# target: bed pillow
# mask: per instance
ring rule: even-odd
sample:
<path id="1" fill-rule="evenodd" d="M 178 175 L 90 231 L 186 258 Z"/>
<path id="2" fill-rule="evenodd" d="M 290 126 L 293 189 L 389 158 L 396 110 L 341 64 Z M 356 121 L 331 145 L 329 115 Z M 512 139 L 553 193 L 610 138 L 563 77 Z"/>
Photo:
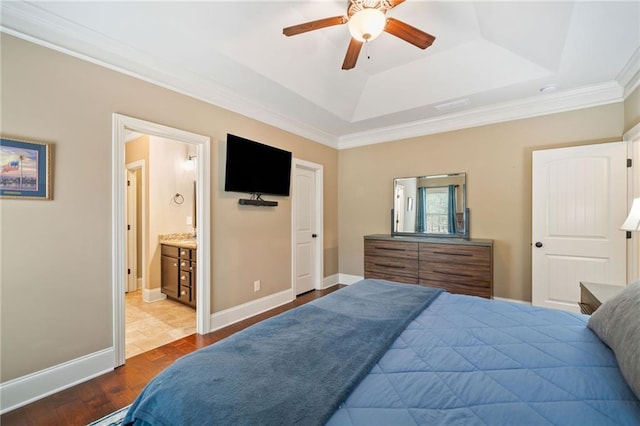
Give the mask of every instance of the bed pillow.
<path id="1" fill-rule="evenodd" d="M 614 352 L 623 376 L 637 397 L 640 399 L 640 280 L 625 287 L 619 294 L 603 303 L 593 314 L 588 321 L 588 327 L 594 331 L 602 341 L 608 345 Z"/>

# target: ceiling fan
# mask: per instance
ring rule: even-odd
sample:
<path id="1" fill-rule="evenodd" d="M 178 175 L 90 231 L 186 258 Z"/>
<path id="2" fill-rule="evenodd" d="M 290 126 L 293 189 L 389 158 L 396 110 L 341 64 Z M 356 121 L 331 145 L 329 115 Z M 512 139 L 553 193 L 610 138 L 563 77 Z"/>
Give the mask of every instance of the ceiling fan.
<path id="1" fill-rule="evenodd" d="M 435 37 L 401 21 L 385 15 L 387 11 L 406 1 L 404 0 L 350 0 L 346 16 L 335 16 L 283 28 L 283 35 L 291 36 L 327 27 L 348 23 L 350 32 L 352 36 L 343 62 L 342 69 L 347 70 L 355 67 L 363 43 L 371 41 L 384 31 L 412 44 L 421 49 L 431 46 L 434 41 Z"/>

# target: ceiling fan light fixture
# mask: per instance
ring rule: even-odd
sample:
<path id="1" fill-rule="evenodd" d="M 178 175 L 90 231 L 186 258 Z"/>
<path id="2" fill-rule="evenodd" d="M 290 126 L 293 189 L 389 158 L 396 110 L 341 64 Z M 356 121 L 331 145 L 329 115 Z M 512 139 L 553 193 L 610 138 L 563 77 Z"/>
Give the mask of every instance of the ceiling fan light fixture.
<path id="1" fill-rule="evenodd" d="M 381 10 L 374 8 L 364 8 L 351 16 L 348 23 L 349 30 L 353 38 L 359 41 L 364 42 L 372 41 L 381 34 L 384 29 L 386 22 L 385 14 Z"/>

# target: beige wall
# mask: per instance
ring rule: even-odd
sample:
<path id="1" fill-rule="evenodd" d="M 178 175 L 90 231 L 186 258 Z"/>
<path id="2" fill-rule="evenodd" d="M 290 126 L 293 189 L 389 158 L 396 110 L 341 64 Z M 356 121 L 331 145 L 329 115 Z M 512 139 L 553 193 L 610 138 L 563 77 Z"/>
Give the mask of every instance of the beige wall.
<path id="1" fill-rule="evenodd" d="M 147 222 L 147 274 L 145 288 L 152 289 L 157 289 L 161 287 L 161 250 L 159 242 L 159 235 L 175 233 L 188 233 L 193 231 L 193 227 L 186 224 L 187 216 L 193 216 L 193 183 L 196 179 L 196 170 L 185 170 L 185 165 L 188 154 L 196 151 L 195 146 L 176 141 L 155 136 L 149 136 L 149 160 L 148 164 L 149 178 L 147 188 L 148 197 Z M 182 194 L 182 204 L 175 202 L 174 198 L 177 193 Z"/>
<path id="2" fill-rule="evenodd" d="M 53 143 L 54 200 L 45 201 L 2 200 L 1 230 L 1 382 L 17 378 L 112 346 L 111 207 L 111 186 L 112 114 L 116 112 L 211 137 L 212 213 L 212 310 L 218 311 L 290 288 L 290 198 L 279 198 L 280 205 L 275 209 L 243 208 L 236 203 L 240 195 L 223 192 L 224 143 L 227 131 L 292 151 L 295 157 L 324 165 L 324 276 L 338 273 L 337 198 L 338 154 L 335 150 L 231 112 L 165 89 L 15 38 L 2 33 L 0 37 L 1 81 L 1 119 L 3 136 Z M 252 284 L 255 279 L 262 279 L 262 291 L 254 294 Z"/>
<path id="3" fill-rule="evenodd" d="M 531 296 L 531 155 L 533 150 L 573 145 L 621 140 L 624 116 L 622 103 L 605 106 L 497 124 L 339 151 L 339 219 L 340 273 L 363 276 L 363 235 L 390 232 L 390 211 L 392 207 L 392 182 L 395 177 L 461 172 L 467 172 L 467 205 L 470 209 L 470 232 L 472 238 L 494 239 L 494 296 L 530 301 Z"/>
<path id="4" fill-rule="evenodd" d="M 625 111 L 624 131 L 626 132 L 636 125 L 640 123 L 640 86 L 629 95 L 625 101 L 624 105 Z"/>

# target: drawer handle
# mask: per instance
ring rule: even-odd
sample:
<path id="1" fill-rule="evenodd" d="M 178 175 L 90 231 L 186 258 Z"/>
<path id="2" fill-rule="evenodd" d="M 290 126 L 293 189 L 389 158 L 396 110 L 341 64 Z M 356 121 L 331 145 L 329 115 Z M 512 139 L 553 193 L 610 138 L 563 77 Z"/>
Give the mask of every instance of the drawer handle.
<path id="1" fill-rule="evenodd" d="M 474 254 L 461 253 L 457 253 L 443 252 L 435 251 L 432 253 L 437 254 L 444 255 L 457 256 L 468 257 L 472 257 L 473 255 Z"/>
<path id="2" fill-rule="evenodd" d="M 182 282 L 183 281 L 187 279 L 186 278 L 183 274 L 181 277 Z"/>
<path id="3" fill-rule="evenodd" d="M 403 248 L 387 247 L 374 247 L 374 248 L 379 250 L 396 251 L 407 251 Z"/>
<path id="4" fill-rule="evenodd" d="M 405 266 L 400 265 L 386 264 L 382 264 L 376 263 L 374 264 L 375 266 L 384 267 L 398 269 L 405 269 Z"/>
<path id="5" fill-rule="evenodd" d="M 177 267 L 177 263 L 174 263 L 173 266 L 176 267 Z"/>
<path id="6" fill-rule="evenodd" d="M 186 262 L 181 262 L 181 266 L 184 266 L 182 267 L 186 266 Z"/>
<path id="7" fill-rule="evenodd" d="M 186 290 L 182 290 L 181 293 L 181 295 L 186 295 Z"/>
<path id="8" fill-rule="evenodd" d="M 181 256 L 184 255 L 186 255 L 186 251 L 181 251 Z"/>
<path id="9" fill-rule="evenodd" d="M 441 274 L 448 275 L 459 276 L 472 278 L 475 275 L 462 273 L 457 273 L 444 271 L 434 270 L 433 272 Z"/>

